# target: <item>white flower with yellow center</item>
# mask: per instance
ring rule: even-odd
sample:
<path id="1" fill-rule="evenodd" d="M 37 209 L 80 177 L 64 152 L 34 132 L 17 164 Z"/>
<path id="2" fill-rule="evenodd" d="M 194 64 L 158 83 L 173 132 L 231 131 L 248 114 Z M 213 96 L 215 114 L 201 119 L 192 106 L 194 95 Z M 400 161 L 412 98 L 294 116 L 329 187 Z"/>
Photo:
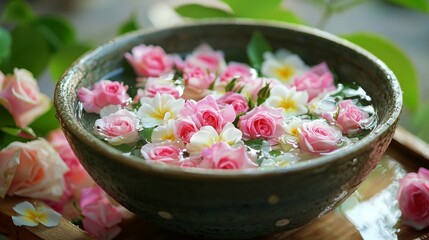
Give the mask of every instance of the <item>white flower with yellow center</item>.
<path id="1" fill-rule="evenodd" d="M 173 95 L 167 94 L 162 94 L 158 93 L 152 98 L 144 97 L 140 99 L 141 105 L 137 113 L 138 116 L 141 120 L 142 126 L 146 128 L 167 124 L 169 120 L 175 120 L 179 115 L 181 109 L 183 108 L 185 101 L 184 99 L 175 99 Z"/>
<path id="2" fill-rule="evenodd" d="M 14 211 L 21 215 L 17 216 L 12 216 L 13 223 L 17 226 L 29 226 L 31 227 L 38 226 L 40 222 L 43 225 L 47 227 L 53 227 L 58 225 L 61 221 L 61 215 L 53 210 L 47 207 L 39 207 L 35 208 L 29 201 L 25 201 L 20 203 L 13 207 Z"/>
<path id="3" fill-rule="evenodd" d="M 160 126 L 159 126 L 153 130 L 151 137 L 151 142 L 154 143 L 162 143 L 168 141 L 175 141 L 177 140 L 174 133 L 174 121 L 170 120 L 166 125 Z"/>
<path id="4" fill-rule="evenodd" d="M 282 149 L 282 150 L 287 151 L 298 146 L 299 140 L 299 134 L 298 130 L 306 120 L 302 120 L 302 119 L 295 117 L 293 117 L 283 124 L 283 127 L 285 134 L 280 137 L 279 139 L 279 143 Z"/>
<path id="5" fill-rule="evenodd" d="M 283 116 L 288 117 L 295 116 L 307 113 L 307 107 L 308 96 L 307 92 L 303 91 L 296 91 L 295 87 L 289 88 L 283 85 L 277 85 L 271 89 L 270 96 L 264 104 L 274 108 L 279 108 L 283 109 Z"/>
<path id="6" fill-rule="evenodd" d="M 309 70 L 309 68 L 302 60 L 299 56 L 292 53 L 284 49 L 278 49 L 275 54 L 268 52 L 264 52 L 264 61 L 262 65 L 261 71 L 264 76 L 278 79 L 285 83 L 289 82 L 296 76 L 300 75 L 304 72 Z"/>
<path id="7" fill-rule="evenodd" d="M 190 142 L 186 146 L 188 152 L 192 155 L 196 155 L 200 153 L 203 149 L 211 147 L 215 143 L 220 142 L 224 142 L 231 146 L 237 143 L 241 140 L 242 136 L 242 132 L 236 128 L 233 124 L 229 122 L 225 125 L 220 134 L 217 133 L 215 129 L 211 126 L 205 126 L 203 127 L 191 137 Z"/>

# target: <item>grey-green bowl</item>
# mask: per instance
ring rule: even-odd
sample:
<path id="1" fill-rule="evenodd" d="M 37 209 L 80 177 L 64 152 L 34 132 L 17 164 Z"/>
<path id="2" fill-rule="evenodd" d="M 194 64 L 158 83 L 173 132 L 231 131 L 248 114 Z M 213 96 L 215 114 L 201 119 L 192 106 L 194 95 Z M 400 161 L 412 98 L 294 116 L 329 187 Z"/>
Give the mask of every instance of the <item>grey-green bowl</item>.
<path id="1" fill-rule="evenodd" d="M 64 132 L 83 165 L 98 184 L 112 197 L 131 211 L 168 229 L 196 236 L 220 238 L 245 238 L 296 229 L 323 215 L 333 209 L 354 191 L 375 166 L 391 141 L 401 111 L 402 99 L 400 87 L 393 73 L 378 59 L 355 45 L 324 32 L 300 26 L 244 21 L 220 21 L 191 24 L 156 30 L 137 32 L 116 39 L 87 54 L 75 63 L 63 76 L 56 89 L 55 96 L 55 107 Z M 372 98 L 379 118 L 379 125 L 366 137 L 351 147 L 330 155 L 282 169 L 259 171 L 214 171 L 202 169 L 184 169 L 148 164 L 136 157 L 127 156 L 93 136 L 91 132 L 92 126 L 80 116 L 76 93 L 79 88 L 89 86 L 113 70 L 124 65 L 123 54 L 140 43 L 160 45 L 169 53 L 188 53 L 200 43 L 205 42 L 225 52 L 227 59 L 246 61 L 246 46 L 252 34 L 256 30 L 260 31 L 275 48 L 286 48 L 300 55 L 306 63 L 312 65 L 325 60 L 339 77 L 346 82 L 355 82 L 362 86 Z"/>

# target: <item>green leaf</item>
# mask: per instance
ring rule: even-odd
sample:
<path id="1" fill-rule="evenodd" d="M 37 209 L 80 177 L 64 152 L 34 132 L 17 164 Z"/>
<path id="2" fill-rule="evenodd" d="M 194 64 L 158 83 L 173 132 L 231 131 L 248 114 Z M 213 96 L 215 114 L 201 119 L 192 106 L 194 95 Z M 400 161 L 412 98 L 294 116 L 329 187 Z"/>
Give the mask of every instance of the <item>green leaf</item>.
<path id="1" fill-rule="evenodd" d="M 138 29 L 139 29 L 138 22 L 137 24 L 136 17 L 134 16 L 132 16 L 129 20 L 125 22 L 119 27 L 117 35 L 119 35 L 134 31 Z"/>
<path id="2" fill-rule="evenodd" d="M 230 7 L 235 14 L 239 14 L 243 15 L 257 11 L 263 11 L 267 9 L 280 8 L 281 6 L 282 0 L 264 0 L 262 3 L 261 0 L 221 0 L 225 3 Z"/>
<path id="3" fill-rule="evenodd" d="M 15 121 L 13 117 L 8 110 L 1 105 L 0 106 L 0 113 L 1 119 L 0 124 L 0 128 L 7 127 L 15 127 L 16 125 Z"/>
<path id="4" fill-rule="evenodd" d="M 228 82 L 225 88 L 225 92 L 228 92 L 233 91 L 234 88 L 239 78 L 235 77 L 237 78 L 233 78 L 230 82 Z"/>
<path id="5" fill-rule="evenodd" d="M 264 59 L 263 60 L 263 55 L 265 52 L 272 51 L 272 47 L 264 37 L 259 31 L 255 31 L 253 34 L 251 39 L 247 46 L 247 55 L 252 66 L 259 72 L 261 71 L 261 67 Z"/>
<path id="6" fill-rule="evenodd" d="M 0 64 L 5 60 L 9 58 L 10 53 L 11 49 L 12 39 L 10 33 L 5 29 L 0 27 Z"/>
<path id="7" fill-rule="evenodd" d="M 139 135 L 141 138 L 142 139 L 147 142 L 151 142 L 151 138 L 153 130 L 158 126 L 154 126 L 156 127 L 148 128 L 143 128 L 140 132 L 139 130 Z"/>
<path id="8" fill-rule="evenodd" d="M 54 52 L 56 51 L 64 45 L 74 43 L 76 40 L 75 31 L 73 27 L 65 18 L 56 16 L 45 16 L 37 19 L 33 22 L 34 26 L 45 38 L 48 41 L 51 51 Z"/>
<path id="9" fill-rule="evenodd" d="M 52 105 L 51 108 L 45 113 L 39 117 L 32 123 L 31 122 L 30 126 L 38 136 L 45 136 L 51 131 L 59 128 L 60 126 L 59 122 L 56 117 L 55 113 L 55 109 Z"/>
<path id="10" fill-rule="evenodd" d="M 11 73 L 14 68 L 24 68 L 28 70 L 33 73 L 36 78 L 44 71 L 49 60 L 50 56 L 49 44 L 41 33 L 36 30 L 29 24 L 26 24 L 17 26 L 11 33 L 12 39 L 11 55 L 8 62 L 3 65 L 5 72 Z"/>
<path id="11" fill-rule="evenodd" d="M 175 11 L 181 16 L 195 19 L 214 18 L 229 18 L 234 16 L 230 13 L 220 9 L 201 5 L 197 4 L 185 4 L 187 5 L 182 5 L 175 8 Z"/>
<path id="12" fill-rule="evenodd" d="M 53 55 L 49 63 L 49 71 L 54 81 L 57 82 L 69 66 L 79 57 L 86 52 L 91 49 L 91 47 L 87 45 L 81 44 L 71 44 L 73 45 L 68 45 L 58 50 L 58 52 Z"/>
<path id="13" fill-rule="evenodd" d="M 11 22 L 20 23 L 30 21 L 34 19 L 35 15 L 33 11 L 27 2 L 23 0 L 10 0 L 8 4 L 6 6 L 3 13 L 2 19 L 7 22 Z"/>
<path id="14" fill-rule="evenodd" d="M 342 35 L 342 37 L 362 47 L 372 53 L 386 63 L 389 68 L 394 72 L 400 82 L 403 93 L 404 105 L 411 110 L 416 110 L 419 99 L 419 91 L 418 76 L 415 67 L 409 57 L 396 45 L 389 40 L 373 33 L 354 33 L 347 35 Z"/>
<path id="15" fill-rule="evenodd" d="M 37 137 L 31 128 L 27 128 L 23 129 L 16 127 L 2 127 L 4 128 L 0 128 L 0 149 L 1 149 L 7 146 L 11 143 L 16 141 L 21 142 L 26 142 L 31 141 L 36 139 Z"/>
<path id="16" fill-rule="evenodd" d="M 271 147 L 269 143 L 265 140 L 261 138 L 257 138 L 259 139 L 252 139 L 244 141 L 244 144 L 248 147 L 255 150 L 259 150 L 265 152 L 269 152 L 271 149 Z"/>
<path id="17" fill-rule="evenodd" d="M 388 1 L 402 6 L 405 7 L 429 13 L 429 1 L 425 0 L 388 0 Z"/>

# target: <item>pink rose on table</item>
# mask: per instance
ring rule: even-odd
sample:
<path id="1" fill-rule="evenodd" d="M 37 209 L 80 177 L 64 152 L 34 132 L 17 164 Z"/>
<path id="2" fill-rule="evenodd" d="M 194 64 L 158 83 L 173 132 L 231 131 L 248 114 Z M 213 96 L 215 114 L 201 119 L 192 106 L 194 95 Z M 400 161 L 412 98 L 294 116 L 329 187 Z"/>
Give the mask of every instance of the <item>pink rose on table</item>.
<path id="1" fill-rule="evenodd" d="M 174 63 L 172 58 L 168 55 L 165 52 L 160 46 L 146 45 L 142 44 L 135 47 L 131 50 L 131 54 L 127 52 L 124 55 L 133 68 L 136 73 L 141 76 L 148 77 L 158 77 L 172 70 Z"/>
<path id="2" fill-rule="evenodd" d="M 62 160 L 58 154 L 46 140 L 42 139 L 26 142 L 28 143 L 17 142 L 13 142 L 0 151 L 0 197 L 4 197 L 6 193 L 11 196 L 14 195 L 41 199 L 55 201 L 59 200 L 65 189 L 64 174 L 69 170 L 67 166 Z"/>
<path id="3" fill-rule="evenodd" d="M 140 139 L 138 133 L 140 129 L 140 121 L 136 114 L 125 109 L 121 109 L 116 112 L 109 115 L 103 117 L 95 121 L 95 134 L 105 139 L 110 144 L 115 146 L 117 145 L 129 143 L 135 143 Z"/>
<path id="4" fill-rule="evenodd" d="M 336 88 L 334 84 L 334 80 L 333 76 L 325 62 L 320 64 L 314 67 L 303 75 L 295 78 L 291 85 L 296 87 L 296 90 L 301 91 L 306 91 L 309 97 L 309 101 L 318 96 L 319 94 L 335 90 Z"/>
<path id="5" fill-rule="evenodd" d="M 315 121 L 306 122 L 298 129 L 299 137 L 299 146 L 303 151 L 320 154 L 327 153 L 331 152 L 339 148 L 339 144 L 342 137 L 341 131 L 334 127 L 321 120 L 313 120 Z"/>
<path id="6" fill-rule="evenodd" d="M 32 74 L 28 70 L 15 68 L 14 71 L 14 75 L 8 75 L 4 76 L 0 71 L 0 105 L 2 105 L 10 112 L 18 126 L 23 128 L 27 126 L 37 118 L 50 109 L 50 100 L 48 96 L 40 92 L 38 85 Z"/>
<path id="7" fill-rule="evenodd" d="M 256 107 L 249 112 L 244 115 L 240 117 L 238 124 L 239 129 L 243 132 L 243 139 L 251 139 L 262 138 L 269 141 L 271 145 L 272 144 L 276 144 L 278 141 L 278 137 L 282 136 L 283 130 L 282 126 L 283 118 L 282 113 L 282 109 L 278 108 L 273 108 L 263 105 Z"/>
<path id="8" fill-rule="evenodd" d="M 214 51 L 209 45 L 205 44 L 201 44 L 194 50 L 192 54 L 188 55 L 185 60 L 185 64 L 189 66 L 199 67 L 203 69 L 205 71 L 216 72 L 220 71 L 224 68 L 226 64 L 225 63 L 224 56 L 222 51 Z"/>
<path id="9" fill-rule="evenodd" d="M 409 173 L 405 175 L 405 177 L 399 180 L 398 201 L 399 208 L 402 213 L 402 220 L 405 224 L 410 226 L 418 230 L 421 230 L 429 226 L 429 170 L 424 168 L 420 168 L 417 173 Z"/>
<path id="10" fill-rule="evenodd" d="M 176 138 L 182 140 L 185 144 L 190 142 L 190 140 L 193 134 L 199 130 L 197 129 L 199 129 L 191 118 L 192 117 L 185 117 L 175 121 L 175 126 L 174 131 Z"/>
<path id="11" fill-rule="evenodd" d="M 124 86 L 122 82 L 106 80 L 101 80 L 93 85 L 92 91 L 84 87 L 79 90 L 78 93 L 79 100 L 83 103 L 83 106 L 86 112 L 91 113 L 100 113 L 101 109 L 109 105 L 125 105 L 130 98 L 128 94 L 127 95 L 128 86 Z"/>
<path id="12" fill-rule="evenodd" d="M 247 112 L 249 108 L 247 100 L 243 95 L 237 93 L 231 92 L 227 92 L 227 93 L 218 99 L 217 100 L 218 105 L 222 107 L 226 106 L 227 105 L 231 105 L 235 111 L 236 115 Z"/>
<path id="13" fill-rule="evenodd" d="M 223 142 L 219 142 L 214 144 L 209 148 L 204 149 L 202 152 L 203 159 L 199 166 L 199 167 L 213 169 L 235 169 L 256 168 L 258 165 L 251 161 L 247 154 L 246 148 L 243 145 L 238 148 L 234 148 L 230 147 L 227 143 Z"/>
<path id="14" fill-rule="evenodd" d="M 193 122 L 194 122 L 198 129 L 204 126 L 212 126 L 218 133 L 222 130 L 226 123 L 234 121 L 236 116 L 234 109 L 231 105 L 227 105 L 222 109 L 220 109 L 215 99 L 211 94 L 203 99 L 197 102 L 193 100 L 189 100 L 185 103 L 185 107 L 181 111 L 180 113 L 182 117 L 190 117 Z"/>
<path id="15" fill-rule="evenodd" d="M 121 232 L 121 228 L 117 226 L 122 220 L 122 215 L 119 208 L 113 205 L 110 201 L 107 196 L 100 187 L 96 186 L 91 188 L 84 188 L 81 192 L 80 207 L 82 210 L 83 219 L 82 221 L 84 230 L 90 234 L 98 239 L 108 240 L 112 239 L 117 236 Z"/>
<path id="16" fill-rule="evenodd" d="M 65 137 L 64 133 L 59 129 L 51 132 L 48 136 L 48 141 L 58 153 L 63 161 L 67 164 L 69 170 L 64 176 L 66 183 L 67 187 L 71 193 L 76 196 L 80 193 L 77 192 L 84 187 L 88 187 L 94 184 L 92 179 L 80 163 L 78 159 L 72 150 L 70 146 Z"/>
<path id="17" fill-rule="evenodd" d="M 361 122 L 369 117 L 368 113 L 362 110 L 354 104 L 352 100 L 348 99 L 350 100 L 344 100 L 339 103 L 339 111 L 337 119 L 337 122 L 342 128 L 343 133 L 348 134 L 353 134 L 359 132 L 362 128 Z"/>
<path id="18" fill-rule="evenodd" d="M 162 143 L 158 144 L 148 143 L 141 147 L 141 152 L 144 159 L 155 162 L 159 162 L 167 164 L 177 164 L 179 161 L 181 157 L 181 150 L 178 145 L 177 143 Z"/>

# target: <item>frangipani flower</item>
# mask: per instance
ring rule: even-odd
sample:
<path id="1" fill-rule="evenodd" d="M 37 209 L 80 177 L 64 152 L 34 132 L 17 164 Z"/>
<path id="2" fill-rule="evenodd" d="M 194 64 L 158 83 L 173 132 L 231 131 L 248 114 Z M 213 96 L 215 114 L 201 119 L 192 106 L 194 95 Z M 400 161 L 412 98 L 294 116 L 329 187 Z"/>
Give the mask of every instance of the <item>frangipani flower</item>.
<path id="1" fill-rule="evenodd" d="M 186 145 L 188 152 L 192 154 L 199 154 L 204 149 L 210 147 L 215 143 L 220 142 L 224 142 L 231 146 L 237 143 L 242 138 L 242 133 L 239 129 L 235 128 L 233 124 L 229 122 L 224 127 L 220 134 L 217 133 L 215 129 L 211 126 L 204 126 L 190 138 L 190 143 Z"/>
<path id="2" fill-rule="evenodd" d="M 153 130 L 151 137 L 151 142 L 154 143 L 160 143 L 168 141 L 173 141 L 177 140 L 175 135 L 174 132 L 174 121 L 168 121 L 167 125 L 159 126 Z"/>
<path id="3" fill-rule="evenodd" d="M 279 108 L 283 109 L 283 114 L 285 117 L 301 115 L 307 113 L 307 108 L 308 94 L 303 91 L 298 91 L 294 88 L 288 88 L 283 85 L 279 85 L 272 89 L 271 90 L 270 97 L 266 100 L 265 104 L 271 107 L 275 108 Z"/>
<path id="4" fill-rule="evenodd" d="M 264 76 L 278 79 L 285 83 L 289 82 L 296 76 L 300 75 L 304 72 L 308 70 L 308 66 L 304 63 L 298 55 L 293 54 L 288 51 L 284 49 L 278 49 L 275 54 L 268 52 L 264 52 L 264 60 L 261 71 Z"/>
<path id="5" fill-rule="evenodd" d="M 141 120 L 142 126 L 146 128 L 154 127 L 154 126 L 167 124 L 168 120 L 172 120 L 176 119 L 179 115 L 180 111 L 183 107 L 185 103 L 185 99 L 175 99 L 175 97 L 169 94 L 163 94 L 157 93 L 154 98 L 143 97 L 140 101 L 141 102 L 141 106 L 138 111 L 137 114 Z"/>
<path id="6" fill-rule="evenodd" d="M 279 139 L 280 146 L 281 146 L 283 151 L 289 151 L 290 149 L 298 147 L 299 139 L 299 132 L 298 130 L 306 120 L 302 120 L 302 119 L 295 117 L 293 117 L 283 125 L 284 131 L 285 132 Z"/>
<path id="7" fill-rule="evenodd" d="M 61 215 L 53 210 L 47 207 L 43 207 L 43 206 L 35 208 L 32 204 L 26 201 L 20 203 L 13 207 L 14 211 L 21 215 L 17 216 L 12 216 L 13 223 L 17 226 L 28 226 L 32 227 L 40 225 L 39 223 L 47 227 L 53 227 L 58 226 L 61 221 Z"/>

